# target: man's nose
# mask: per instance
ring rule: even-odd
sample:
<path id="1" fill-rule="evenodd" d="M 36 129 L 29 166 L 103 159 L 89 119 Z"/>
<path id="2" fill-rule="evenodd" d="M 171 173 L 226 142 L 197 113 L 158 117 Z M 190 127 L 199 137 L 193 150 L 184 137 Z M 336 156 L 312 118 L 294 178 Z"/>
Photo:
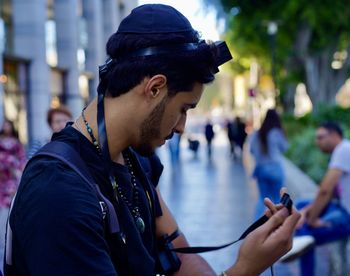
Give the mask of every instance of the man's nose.
<path id="1" fill-rule="evenodd" d="M 176 133 L 183 134 L 185 128 L 186 122 L 186 116 L 183 116 L 178 122 L 175 127 L 174 130 Z"/>

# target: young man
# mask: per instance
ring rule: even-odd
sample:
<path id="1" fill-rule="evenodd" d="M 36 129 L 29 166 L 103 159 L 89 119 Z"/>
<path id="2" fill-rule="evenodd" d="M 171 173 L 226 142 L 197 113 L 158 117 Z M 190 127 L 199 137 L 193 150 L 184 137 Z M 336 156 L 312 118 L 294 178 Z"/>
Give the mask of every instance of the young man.
<path id="1" fill-rule="evenodd" d="M 159 241 L 167 234 L 176 238 L 171 242 L 175 248 L 189 246 L 183 233 L 175 234 L 178 226 L 162 198 L 159 189 L 149 182 L 134 153 L 149 155 L 175 133 L 182 133 L 185 127 L 187 111 L 197 105 L 203 92 L 203 85 L 213 80 L 217 70 L 219 49 L 200 40 L 186 18 L 176 10 L 169 6 L 153 4 L 141 6 L 133 10 L 131 14 L 122 21 L 116 33 L 112 35 L 107 44 L 107 53 L 110 58 L 100 70 L 99 96 L 83 112 L 76 122 L 53 136 L 53 140 L 67 143 L 80 155 L 105 197 L 113 203 L 119 220 L 120 230 L 117 235 L 106 231 L 100 206 L 95 194 L 89 189 L 81 177 L 63 163 L 55 158 L 42 157 L 32 160 L 25 171 L 10 217 L 10 225 L 12 229 L 12 266 L 18 275 L 154 275 L 162 272 L 159 255 L 161 248 Z M 287 209 L 265 201 L 272 215 L 266 223 L 248 236 L 241 247 L 238 259 L 223 275 L 257 275 L 273 263 L 290 248 L 291 236 L 300 215 L 295 211 L 289 216 Z M 214 270 L 197 254 L 176 254 L 182 264 L 173 275 L 215 275 Z"/>
<path id="2" fill-rule="evenodd" d="M 320 150 L 331 155 L 327 171 L 320 185 L 316 198 L 312 201 L 301 201 L 296 205 L 301 211 L 302 216 L 298 224 L 297 236 L 294 240 L 293 249 L 282 258 L 283 261 L 290 261 L 301 255 L 301 275 L 310 276 L 315 275 L 314 258 L 314 250 L 308 250 L 314 248 L 315 245 L 320 245 L 347 237 L 350 233 L 350 154 L 350 141 L 343 138 L 343 134 L 342 130 L 338 124 L 333 122 L 325 122 L 320 125 L 316 132 L 316 143 Z"/>

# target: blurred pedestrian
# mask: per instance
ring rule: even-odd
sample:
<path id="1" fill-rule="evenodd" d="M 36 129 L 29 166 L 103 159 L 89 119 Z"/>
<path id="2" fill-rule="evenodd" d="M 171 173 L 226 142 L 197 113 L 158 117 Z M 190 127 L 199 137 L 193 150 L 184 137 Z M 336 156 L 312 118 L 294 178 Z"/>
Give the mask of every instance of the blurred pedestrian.
<path id="1" fill-rule="evenodd" d="M 2 269 L 5 231 L 8 211 L 12 198 L 17 189 L 22 172 L 26 161 L 24 148 L 18 139 L 18 135 L 11 120 L 5 120 L 0 133 L 0 264 Z"/>
<path id="2" fill-rule="evenodd" d="M 243 147 L 247 134 L 245 129 L 246 127 L 245 123 L 244 123 L 240 117 L 237 117 L 234 122 L 234 127 L 236 130 L 234 138 L 235 142 L 235 145 L 237 145 L 239 149 L 240 158 L 241 156 L 242 158 Z"/>
<path id="3" fill-rule="evenodd" d="M 331 155 L 327 171 L 319 186 L 315 200 L 304 200 L 297 203 L 297 206 L 301 211 L 302 216 L 299 222 L 296 237 L 293 241 L 293 249 L 281 259 L 284 261 L 291 261 L 302 254 L 300 266 L 302 276 L 311 276 L 315 275 L 315 265 L 314 246 L 343 239 L 350 235 L 350 141 L 343 138 L 343 131 L 337 123 L 333 122 L 324 122 L 317 128 L 316 135 L 316 143 L 320 150 Z M 338 275 L 344 275 L 349 271 L 343 271 Z"/>
<path id="4" fill-rule="evenodd" d="M 43 140 L 36 140 L 32 141 L 28 148 L 27 152 L 27 156 L 29 160 L 43 145 L 44 145 L 49 142 L 53 133 L 57 133 L 59 132 L 66 126 L 67 122 L 71 121 L 72 119 L 72 115 L 68 108 L 64 105 L 60 105 L 59 107 L 54 108 L 50 108 L 47 113 L 47 123 L 51 130 L 51 136 Z"/>
<path id="5" fill-rule="evenodd" d="M 215 135 L 213 128 L 213 125 L 210 120 L 208 120 L 205 126 L 205 136 L 207 143 L 207 154 L 209 159 L 211 158 L 212 152 L 212 141 Z"/>
<path id="6" fill-rule="evenodd" d="M 167 142 L 170 155 L 170 157 L 172 165 L 176 164 L 179 162 L 180 156 L 180 148 L 181 134 L 179 133 L 174 133 L 173 137 Z"/>
<path id="7" fill-rule="evenodd" d="M 188 141 L 188 147 L 193 153 L 194 160 L 195 159 L 199 158 L 198 157 L 198 151 L 200 146 L 200 142 L 195 136 L 190 134 L 187 139 Z"/>
<path id="8" fill-rule="evenodd" d="M 255 217 L 259 217 L 264 210 L 264 198 L 269 197 L 273 202 L 278 203 L 280 196 L 279 192 L 284 182 L 284 170 L 282 164 L 282 153 L 288 148 L 288 143 L 284 133 L 279 115 L 274 109 L 269 109 L 263 122 L 260 129 L 252 134 L 250 141 L 250 150 L 255 160 L 255 167 L 253 173 L 253 177 L 256 178 L 260 196 L 257 203 Z"/>
<path id="9" fill-rule="evenodd" d="M 235 144 L 235 139 L 237 131 L 236 125 L 229 119 L 227 119 L 226 124 L 226 129 L 227 135 L 230 145 L 230 155 L 235 159 L 236 159 Z"/>

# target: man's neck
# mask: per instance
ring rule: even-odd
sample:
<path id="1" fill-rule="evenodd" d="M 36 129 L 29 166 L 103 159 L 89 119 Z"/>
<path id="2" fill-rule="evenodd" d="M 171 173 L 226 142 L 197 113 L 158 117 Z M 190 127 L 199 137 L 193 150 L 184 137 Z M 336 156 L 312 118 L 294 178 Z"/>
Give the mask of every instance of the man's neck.
<path id="1" fill-rule="evenodd" d="M 343 141 L 343 138 L 340 138 L 336 140 L 334 144 L 334 146 L 332 152 L 333 152 L 338 145 Z"/>
<path id="2" fill-rule="evenodd" d="M 107 109 L 105 104 L 105 117 L 107 137 L 109 152 L 111 159 L 115 162 L 124 164 L 124 161 L 122 155 L 122 151 L 129 146 L 128 141 L 128 136 L 123 123 L 126 121 L 121 118 L 119 119 L 114 119 L 116 112 L 112 112 L 115 114 L 110 114 Z M 91 128 L 93 137 L 98 141 L 99 146 L 101 146 L 101 142 L 99 138 L 97 119 L 97 102 L 95 99 L 84 111 L 84 115 L 87 122 Z M 72 126 L 79 131 L 93 144 L 93 140 L 87 129 L 86 123 L 80 115 Z M 113 128 L 112 126 L 110 122 L 113 122 Z"/>

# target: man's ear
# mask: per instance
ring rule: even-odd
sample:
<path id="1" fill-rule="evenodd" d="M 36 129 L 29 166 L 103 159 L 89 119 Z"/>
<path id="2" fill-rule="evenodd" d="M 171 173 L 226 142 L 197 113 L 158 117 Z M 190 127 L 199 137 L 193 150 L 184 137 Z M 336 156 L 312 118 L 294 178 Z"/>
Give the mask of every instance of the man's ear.
<path id="1" fill-rule="evenodd" d="M 160 95 L 162 91 L 163 91 L 167 84 L 167 80 L 166 76 L 162 75 L 161 73 L 150 78 L 147 82 L 145 86 L 145 91 L 144 89 L 145 94 L 149 97 L 155 98 Z"/>

